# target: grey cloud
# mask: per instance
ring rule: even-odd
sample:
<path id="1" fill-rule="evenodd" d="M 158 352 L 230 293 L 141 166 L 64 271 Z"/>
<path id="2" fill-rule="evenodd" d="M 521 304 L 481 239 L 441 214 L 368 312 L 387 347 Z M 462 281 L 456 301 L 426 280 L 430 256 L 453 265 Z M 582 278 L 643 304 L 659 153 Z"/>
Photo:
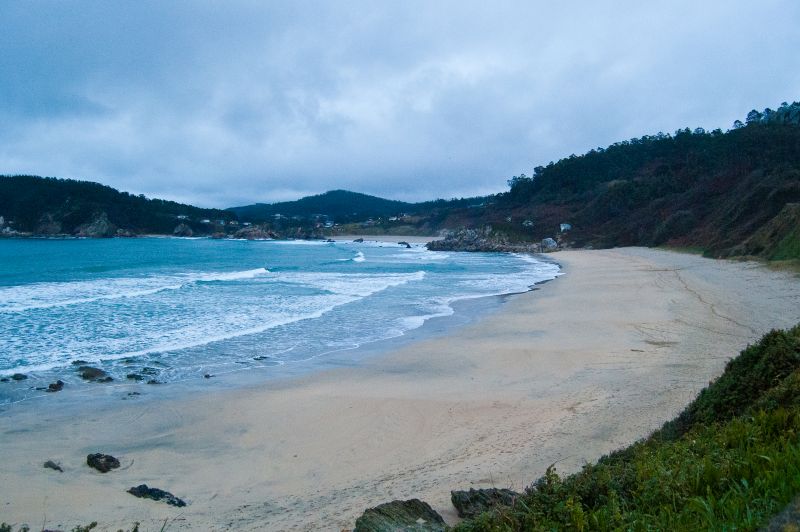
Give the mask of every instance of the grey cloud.
<path id="1" fill-rule="evenodd" d="M 800 10 L 791 0 L 761 2 L 672 2 L 667 5 L 633 2 L 505 2 L 490 8 L 479 2 L 336 3 L 332 2 L 261 3 L 257 2 L 57 2 L 0 6 L 5 31 L 0 37 L 0 172 L 52 175 L 96 180 L 133 192 L 216 206 L 287 199 L 340 187 L 407 200 L 480 194 L 502 190 L 508 177 L 564 156 L 634 136 L 685 127 L 726 128 L 748 110 L 798 98 L 800 79 L 794 53 L 800 42 L 794 26 Z"/>

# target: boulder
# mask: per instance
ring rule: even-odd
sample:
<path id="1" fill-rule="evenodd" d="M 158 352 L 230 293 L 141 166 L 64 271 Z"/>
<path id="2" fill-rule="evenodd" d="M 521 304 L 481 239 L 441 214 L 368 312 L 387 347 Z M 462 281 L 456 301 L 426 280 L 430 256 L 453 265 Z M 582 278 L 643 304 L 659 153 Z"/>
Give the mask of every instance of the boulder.
<path id="1" fill-rule="evenodd" d="M 85 380 L 92 382 L 109 382 L 113 380 L 113 378 L 107 374 L 104 370 L 90 366 L 79 366 L 77 369 L 79 376 Z"/>
<path id="2" fill-rule="evenodd" d="M 19 373 L 14 373 L 11 377 L 12 380 L 16 381 L 20 381 L 28 379 L 27 375 Z"/>
<path id="3" fill-rule="evenodd" d="M 353 241 L 353 242 L 358 243 L 363 243 L 364 241 L 364 239 L 362 238 L 358 238 Z"/>
<path id="4" fill-rule="evenodd" d="M 87 465 L 96 469 L 102 473 L 105 473 L 109 471 L 120 467 L 120 463 L 118 459 L 110 455 L 99 453 L 95 453 L 87 455 Z"/>
<path id="5" fill-rule="evenodd" d="M 399 241 L 398 244 L 399 245 L 404 246 L 408 249 L 410 249 L 412 246 L 407 242 L 403 241 Z"/>
<path id="6" fill-rule="evenodd" d="M 156 488 L 151 488 L 144 484 L 128 489 L 127 492 L 137 497 L 150 499 L 156 501 L 161 501 L 165 502 L 169 505 L 180 507 L 186 506 L 185 501 L 175 496 L 169 492 Z"/>
<path id="7" fill-rule="evenodd" d="M 193 236 L 193 231 L 188 225 L 184 223 L 180 223 L 174 228 L 173 233 L 174 236 L 183 237 L 189 237 Z"/>
<path id="8" fill-rule="evenodd" d="M 126 375 L 126 379 L 138 381 L 144 380 L 144 376 L 140 374 L 136 373 L 130 373 Z"/>
<path id="9" fill-rule="evenodd" d="M 459 517 L 466 518 L 471 518 L 476 516 L 497 506 L 511 506 L 519 494 L 513 491 L 506 489 L 488 488 L 490 489 L 471 489 L 468 491 L 451 491 L 451 501 L 458 513 Z"/>
<path id="10" fill-rule="evenodd" d="M 57 382 L 51 383 L 50 383 L 45 391 L 53 393 L 58 392 L 62 390 L 64 386 L 64 382 L 60 380 L 55 381 Z"/>
<path id="11" fill-rule="evenodd" d="M 44 468 L 48 468 L 59 472 L 63 472 L 62 468 L 59 464 L 52 460 L 47 460 L 43 465 Z"/>
<path id="12" fill-rule="evenodd" d="M 541 241 L 541 246 L 543 251 L 549 251 L 557 249 L 558 245 L 556 241 L 552 238 L 546 238 Z"/>
<path id="13" fill-rule="evenodd" d="M 441 516 L 426 503 L 416 498 L 404 501 L 397 500 L 368 509 L 356 521 L 354 532 L 359 532 L 430 531 L 444 531 L 446 527 L 445 523 Z"/>

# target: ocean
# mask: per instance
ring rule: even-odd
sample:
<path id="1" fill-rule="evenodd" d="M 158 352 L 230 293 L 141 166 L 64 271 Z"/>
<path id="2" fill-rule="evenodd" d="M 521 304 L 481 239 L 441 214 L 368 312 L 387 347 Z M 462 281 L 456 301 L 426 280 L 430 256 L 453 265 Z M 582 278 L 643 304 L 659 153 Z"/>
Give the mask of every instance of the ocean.
<path id="1" fill-rule="evenodd" d="M 558 265 L 526 255 L 487 253 L 430 252 L 421 245 L 407 246 L 381 242 L 256 241 L 162 238 L 128 239 L 0 240 L 0 377 L 7 378 L 18 372 L 29 377 L 25 380 L 0 382 L 0 404 L 45 394 L 40 388 L 60 378 L 67 384 L 63 392 L 99 384 L 83 382 L 74 369 L 82 363 L 103 369 L 117 382 L 145 386 L 244 373 L 266 378 L 305 371 L 356 358 L 359 347 L 406 335 L 431 319 L 452 316 L 458 301 L 522 292 L 559 274 Z M 134 382 L 128 375 L 137 375 L 143 380 Z"/>

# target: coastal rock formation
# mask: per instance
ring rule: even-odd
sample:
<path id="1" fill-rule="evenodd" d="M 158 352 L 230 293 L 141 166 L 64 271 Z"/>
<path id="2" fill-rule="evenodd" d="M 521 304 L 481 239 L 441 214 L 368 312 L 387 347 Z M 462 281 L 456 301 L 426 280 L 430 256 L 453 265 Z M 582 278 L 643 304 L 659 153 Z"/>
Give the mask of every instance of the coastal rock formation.
<path id="1" fill-rule="evenodd" d="M 186 506 L 185 501 L 175 496 L 171 493 L 157 488 L 151 488 L 144 484 L 128 489 L 127 492 L 139 498 L 145 498 L 157 501 L 161 501 L 165 502 L 169 505 L 180 507 Z"/>
<path id="2" fill-rule="evenodd" d="M 50 383 L 45 391 L 53 393 L 58 392 L 62 390 L 64 386 L 64 382 L 61 380 L 57 380 L 56 382 L 52 383 Z"/>
<path id="3" fill-rule="evenodd" d="M 492 230 L 490 226 L 480 230 L 463 228 L 457 231 L 446 232 L 444 239 L 430 242 L 426 244 L 427 249 L 434 251 L 458 251 L 481 252 L 540 252 L 539 244 L 510 242 L 504 234 Z"/>
<path id="4" fill-rule="evenodd" d="M 174 228 L 173 232 L 173 236 L 184 237 L 189 237 L 193 236 L 193 231 L 188 225 L 184 223 L 180 223 Z"/>
<path id="5" fill-rule="evenodd" d="M 113 378 L 107 374 L 104 370 L 90 366 L 79 366 L 77 369 L 80 377 L 87 381 L 94 382 L 109 382 L 113 380 Z"/>
<path id="6" fill-rule="evenodd" d="M 52 460 L 46 460 L 48 461 L 44 462 L 43 467 L 46 468 L 54 470 L 59 472 L 63 472 L 63 470 L 61 466 L 56 462 Z"/>
<path id="7" fill-rule="evenodd" d="M 408 242 L 404 241 L 400 241 L 399 240 L 398 245 L 404 246 L 408 249 L 410 249 L 412 247 Z"/>
<path id="8" fill-rule="evenodd" d="M 368 509 L 356 520 L 354 532 L 377 532 L 410 531 L 418 532 L 429 531 L 444 531 L 446 527 L 445 523 L 441 516 L 426 503 L 416 498 L 404 501 L 397 500 Z"/>
<path id="9" fill-rule="evenodd" d="M 103 238 L 115 236 L 117 229 L 117 227 L 109 221 L 107 214 L 105 212 L 101 212 L 89 223 L 78 226 L 75 231 L 75 236 L 94 238 Z"/>
<path id="10" fill-rule="evenodd" d="M 108 472 L 112 469 L 120 468 L 120 463 L 118 459 L 110 455 L 99 453 L 95 453 L 87 455 L 87 465 L 96 469 L 102 473 Z"/>
<path id="11" fill-rule="evenodd" d="M 546 238 L 541 241 L 541 247 L 543 251 L 549 251 L 554 250 L 558 248 L 558 243 L 552 238 Z"/>
<path id="12" fill-rule="evenodd" d="M 16 373 L 11 376 L 11 378 L 12 380 L 17 381 L 25 380 L 28 378 L 27 375 L 19 373 Z"/>
<path id="13" fill-rule="evenodd" d="M 468 491 L 451 491 L 451 502 L 456 509 L 459 517 L 466 518 L 470 518 L 486 511 L 490 510 L 496 506 L 511 506 L 519 494 L 513 491 L 506 489 L 488 488 L 490 489 L 471 489 Z"/>
<path id="14" fill-rule="evenodd" d="M 256 240 L 271 239 L 277 237 L 274 233 L 261 226 L 253 225 L 254 226 L 243 227 L 234 233 L 233 237 L 239 239 Z"/>

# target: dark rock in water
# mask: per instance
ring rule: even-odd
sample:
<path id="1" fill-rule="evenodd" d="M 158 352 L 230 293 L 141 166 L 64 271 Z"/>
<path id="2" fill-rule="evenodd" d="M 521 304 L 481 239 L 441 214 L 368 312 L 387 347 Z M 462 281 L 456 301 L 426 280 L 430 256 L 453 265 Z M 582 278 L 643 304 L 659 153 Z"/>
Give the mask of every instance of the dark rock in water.
<path id="1" fill-rule="evenodd" d="M 118 459 L 110 455 L 96 453 L 87 455 L 87 465 L 94 468 L 103 473 L 105 473 L 109 471 L 120 467 L 120 463 Z"/>
<path id="2" fill-rule="evenodd" d="M 417 499 L 402 501 L 397 500 L 368 509 L 356 521 L 354 532 L 427 531 L 444 531 L 446 526 L 441 516 L 426 503 Z"/>
<path id="3" fill-rule="evenodd" d="M 159 370 L 155 368 L 149 367 L 145 367 L 139 372 L 146 375 L 157 375 L 159 372 Z"/>
<path id="4" fill-rule="evenodd" d="M 138 396 L 142 394 L 139 392 L 130 392 L 126 395 L 131 396 Z"/>
<path id="5" fill-rule="evenodd" d="M 519 494 L 513 491 L 506 489 L 488 488 L 490 489 L 471 489 L 468 491 L 451 491 L 451 500 L 458 513 L 459 517 L 466 518 L 470 518 L 489 510 L 497 506 L 511 506 Z"/>
<path id="6" fill-rule="evenodd" d="M 364 239 L 362 238 L 358 238 L 353 241 L 354 242 L 359 243 L 363 243 L 364 241 Z"/>
<path id="7" fill-rule="evenodd" d="M 10 380 L 9 378 L 3 377 L 4 378 L 0 378 L 0 382 L 9 382 Z"/>
<path id="8" fill-rule="evenodd" d="M 96 382 L 108 382 L 113 381 L 113 378 L 107 374 L 104 370 L 90 366 L 79 366 L 77 370 L 78 370 L 80 377 L 87 381 Z"/>
<path id="9" fill-rule="evenodd" d="M 328 243 L 335 243 L 335 240 L 331 239 L 326 239 L 325 242 Z"/>
<path id="10" fill-rule="evenodd" d="M 52 469 L 59 472 L 63 472 L 63 470 L 59 464 L 51 460 L 47 460 L 43 465 L 44 468 L 47 468 Z"/>
<path id="11" fill-rule="evenodd" d="M 11 377 L 12 380 L 16 381 L 20 381 L 25 380 L 28 378 L 27 375 L 19 373 L 16 373 L 11 376 Z"/>
<path id="12" fill-rule="evenodd" d="M 204 378 L 209 379 L 213 377 L 214 376 L 210 374 L 206 374 L 205 373 Z"/>
<path id="13" fill-rule="evenodd" d="M 264 360 L 271 358 L 271 357 L 263 355 L 261 355 L 253 357 L 253 360 L 259 361 Z"/>
<path id="14" fill-rule="evenodd" d="M 46 390 L 48 392 L 58 392 L 62 390 L 64 386 L 64 382 L 60 380 L 55 381 L 57 382 L 51 383 L 49 384 Z"/>
<path id="15" fill-rule="evenodd" d="M 163 501 L 170 505 L 178 507 L 182 507 L 186 506 L 185 501 L 175 496 L 169 492 L 156 488 L 150 488 L 145 484 L 144 484 L 128 489 L 127 492 L 137 497 L 151 499 L 155 501 Z"/>
<path id="16" fill-rule="evenodd" d="M 81 360 L 80 359 L 78 360 L 72 361 L 71 364 L 77 366 L 87 365 L 88 363 L 87 361 Z"/>
<path id="17" fill-rule="evenodd" d="M 140 374 L 135 373 L 131 373 L 126 375 L 126 379 L 138 381 L 144 380 L 144 376 Z"/>
<path id="18" fill-rule="evenodd" d="M 149 379 L 147 382 L 147 384 L 155 385 L 160 384 L 161 384 L 161 382 L 155 379 Z"/>
<path id="19" fill-rule="evenodd" d="M 399 245 L 404 246 L 408 249 L 410 249 L 412 246 L 407 242 L 403 241 L 399 241 L 398 244 Z"/>

